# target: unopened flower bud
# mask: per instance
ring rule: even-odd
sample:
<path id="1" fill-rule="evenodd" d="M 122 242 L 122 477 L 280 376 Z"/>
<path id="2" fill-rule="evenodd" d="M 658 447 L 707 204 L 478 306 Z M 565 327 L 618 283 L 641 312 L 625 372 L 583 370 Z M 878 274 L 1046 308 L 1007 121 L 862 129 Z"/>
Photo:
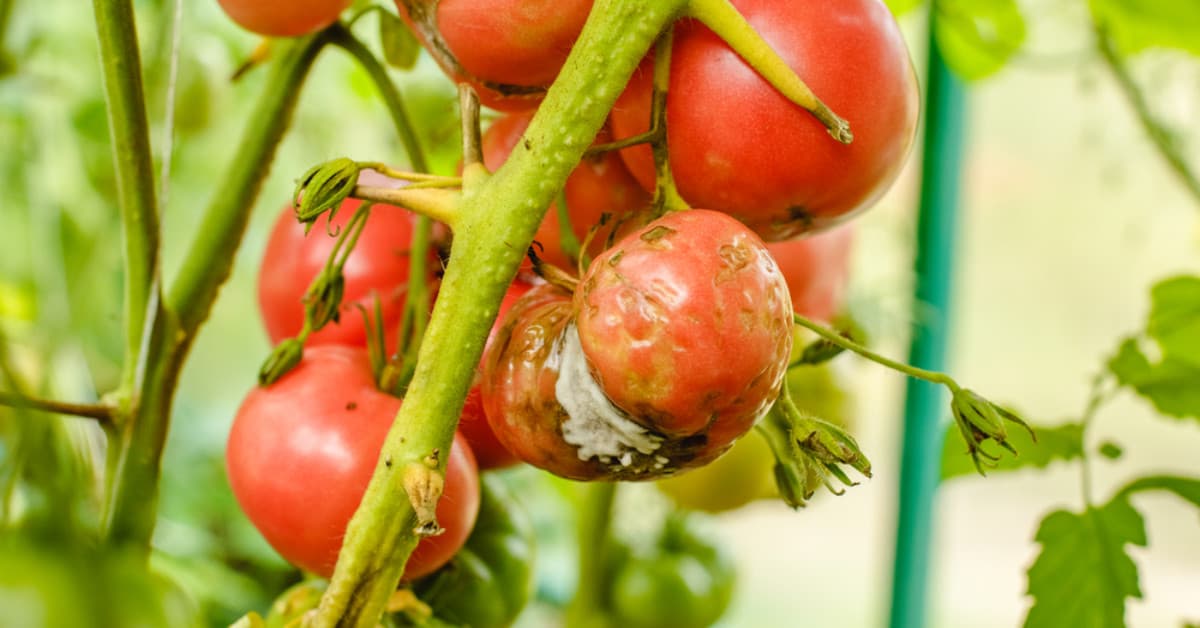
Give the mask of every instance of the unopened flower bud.
<path id="1" fill-rule="evenodd" d="M 261 386 L 267 386 L 273 383 L 297 365 L 303 357 L 303 342 L 297 338 L 288 338 L 275 347 L 259 371 L 258 380 Z"/>
<path id="2" fill-rule="evenodd" d="M 330 273 L 323 272 L 312 282 L 303 299 L 306 319 L 312 331 L 319 330 L 331 321 L 335 322 L 339 321 L 339 314 L 345 288 L 345 277 L 340 271 L 335 270 Z"/>
<path id="3" fill-rule="evenodd" d="M 359 165 L 349 158 L 339 158 L 314 167 L 307 171 L 297 183 L 294 195 L 294 207 L 297 219 L 309 226 L 324 212 L 329 211 L 331 220 L 343 201 L 351 194 L 357 184 Z"/>

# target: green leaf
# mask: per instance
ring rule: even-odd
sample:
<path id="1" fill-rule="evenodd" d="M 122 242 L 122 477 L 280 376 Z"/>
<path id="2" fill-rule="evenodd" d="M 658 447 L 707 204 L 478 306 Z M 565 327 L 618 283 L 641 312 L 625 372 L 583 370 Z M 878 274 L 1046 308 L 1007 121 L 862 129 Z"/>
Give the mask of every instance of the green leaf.
<path id="1" fill-rule="evenodd" d="M 1165 355 L 1200 366 L 1200 276 L 1180 276 L 1158 282 L 1151 290 L 1152 305 L 1147 326 L 1147 333 L 1156 340 Z"/>
<path id="2" fill-rule="evenodd" d="M 396 16 L 384 11 L 379 11 L 379 28 L 380 40 L 384 58 L 389 65 L 404 70 L 411 70 L 416 64 L 421 48 L 419 43 L 407 26 Z"/>
<path id="3" fill-rule="evenodd" d="M 1066 626 L 1085 626 L 1099 628 L 1120 628 L 1125 626 L 1125 597 L 1141 598 L 1137 566 L 1125 552 L 1125 545 L 1145 546 L 1147 542 L 1143 517 L 1121 494 L 1101 508 L 1090 508 L 1082 513 L 1059 510 L 1043 519 L 1035 539 L 1042 547 L 1042 551 L 1028 572 L 1028 593 L 1035 599 L 1024 624 L 1025 628 L 1060 628 Z"/>
<path id="4" fill-rule="evenodd" d="M 934 34 L 948 66 L 957 74 L 966 80 L 976 80 L 989 76 L 1002 68 L 1024 43 L 1026 35 L 1026 26 L 1015 0 L 942 0 L 934 3 Z"/>
<path id="5" fill-rule="evenodd" d="M 1200 3 L 1190 0 L 1090 0 L 1089 5 L 1095 20 L 1107 31 L 1123 54 L 1134 54 L 1150 48 L 1172 48 L 1200 56 Z"/>
<path id="6" fill-rule="evenodd" d="M 1122 343 L 1117 353 L 1110 361 L 1108 367 L 1121 385 L 1130 387 L 1153 403 L 1161 413 L 1175 417 L 1200 419 L 1200 365 L 1168 353 L 1159 363 L 1151 363 L 1138 346 L 1137 339 L 1129 338 Z"/>
<path id="7" fill-rule="evenodd" d="M 1110 460 L 1118 460 L 1123 454 L 1123 449 L 1118 445 L 1110 441 L 1106 441 L 1100 445 L 1098 452 L 1104 457 Z"/>
<path id="8" fill-rule="evenodd" d="M 1173 476 L 1147 476 L 1132 482 L 1118 492 L 1118 496 L 1124 498 L 1135 493 L 1153 490 L 1162 490 L 1171 492 L 1200 509 L 1200 479 L 1188 478 Z"/>
<path id="9" fill-rule="evenodd" d="M 1020 454 L 1019 456 L 1002 456 L 994 468 L 988 469 L 988 473 L 1016 470 L 1029 467 L 1044 468 L 1054 461 L 1076 459 L 1082 457 L 1082 427 L 1076 423 L 1069 423 L 1054 427 L 1033 426 L 1038 439 L 1035 443 L 1024 429 L 1010 429 L 1008 441 Z M 943 447 L 941 474 L 943 480 L 968 475 L 975 475 L 976 471 L 958 429 L 952 424 L 948 426 Z"/>

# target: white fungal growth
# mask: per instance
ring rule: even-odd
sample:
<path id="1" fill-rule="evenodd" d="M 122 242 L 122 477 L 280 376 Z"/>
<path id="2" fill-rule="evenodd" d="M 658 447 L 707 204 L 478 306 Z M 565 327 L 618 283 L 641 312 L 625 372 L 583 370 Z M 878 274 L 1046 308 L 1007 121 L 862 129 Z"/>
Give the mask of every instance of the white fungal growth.
<path id="1" fill-rule="evenodd" d="M 560 368 L 555 390 L 556 398 L 568 415 L 568 419 L 561 424 L 563 439 L 577 448 L 577 455 L 582 461 L 594 457 L 607 464 L 617 461 L 622 467 L 630 467 L 634 462 L 634 454 L 650 455 L 661 447 L 664 438 L 655 434 L 633 421 L 610 401 L 590 373 L 576 327 L 572 324 L 565 330 L 562 344 Z"/>

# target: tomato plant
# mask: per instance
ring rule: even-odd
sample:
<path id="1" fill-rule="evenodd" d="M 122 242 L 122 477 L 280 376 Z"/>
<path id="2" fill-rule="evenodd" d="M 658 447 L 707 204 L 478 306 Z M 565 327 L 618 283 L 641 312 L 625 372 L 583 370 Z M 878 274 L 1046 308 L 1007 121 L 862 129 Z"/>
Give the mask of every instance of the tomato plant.
<path id="1" fill-rule="evenodd" d="M 402 208 L 380 205 L 373 208 L 360 236 L 343 269 L 345 284 L 338 319 L 309 336 L 308 344 L 342 344 L 365 346 L 368 339 L 362 311 L 373 315 L 376 299 L 382 313 L 381 321 L 387 334 L 395 332 L 404 308 L 408 287 L 410 263 L 408 251 L 416 216 Z M 258 286 L 258 302 L 263 322 L 272 344 L 296 335 L 302 330 L 305 316 L 302 300 L 311 282 L 324 268 L 337 241 L 334 236 L 344 228 L 362 201 L 351 199 L 344 202 L 331 221 L 326 213 L 306 232 L 305 225 L 298 223 L 290 206 L 284 208 L 275 222 L 269 237 L 259 269 Z"/>
<path id="2" fill-rule="evenodd" d="M 365 350 L 337 345 L 311 347 L 294 369 L 269 387 L 252 389 L 240 408 L 231 430 L 226 455 L 230 483 L 244 511 L 272 546 L 285 558 L 304 569 L 326 577 L 332 573 L 345 529 L 378 462 L 380 447 L 402 401 L 377 390 Z M 446 464 L 445 489 L 437 507 L 437 520 L 446 532 L 422 540 L 405 567 L 406 579 L 424 576 L 446 563 L 467 540 L 479 509 L 479 490 L 476 461 L 464 438 L 457 436 Z"/>
<path id="3" fill-rule="evenodd" d="M 685 20 L 676 26 L 666 113 L 666 129 L 671 169 L 683 198 L 695 206 L 728 212 L 752 227 L 767 240 L 780 240 L 839 222 L 873 204 L 896 178 L 914 138 L 918 111 L 918 93 L 914 71 L 895 20 L 880 0 L 855 0 L 843 2 L 784 2 L 776 0 L 734 0 L 733 5 L 822 99 L 849 121 L 855 137 L 849 145 L 833 142 L 820 122 L 785 98 L 717 36 L 699 22 Z M 614 136 L 628 137 L 647 130 L 650 118 L 651 76 L 648 62 L 634 77 L 612 112 Z M 655 175 L 650 149 L 643 145 L 621 151 L 634 176 L 648 189 L 653 189 Z"/>
<path id="4" fill-rule="evenodd" d="M 308 34 L 331 24 L 338 18 L 339 14 L 351 4 L 352 0 L 217 0 L 231 19 L 247 30 L 266 36 L 277 37 L 286 37 Z"/>

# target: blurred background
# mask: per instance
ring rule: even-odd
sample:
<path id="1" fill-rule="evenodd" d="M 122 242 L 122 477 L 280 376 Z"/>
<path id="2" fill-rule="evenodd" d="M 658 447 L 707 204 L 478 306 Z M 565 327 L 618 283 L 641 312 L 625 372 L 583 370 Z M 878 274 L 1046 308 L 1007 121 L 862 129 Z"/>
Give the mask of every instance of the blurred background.
<path id="1" fill-rule="evenodd" d="M 1200 206 L 1167 169 L 1093 51 L 1084 1 L 1025 4 L 1027 41 L 1003 70 L 968 87 L 963 187 L 948 369 L 959 381 L 1047 426 L 1079 417 L 1092 380 L 1122 338 L 1142 328 L 1149 304 L 1148 285 L 1168 275 L 1200 271 Z M 7 358 L 44 397 L 87 400 L 116 385 L 122 358 L 120 236 L 91 10 L 65 0 L 15 1 L 2 45 L 7 70 L 0 85 L 0 326 L 8 345 Z M 229 282 L 191 354 L 178 394 L 166 453 L 154 566 L 177 586 L 180 606 L 202 610 L 204 625 L 226 625 L 249 609 L 262 609 L 296 574 L 269 548 L 237 508 L 224 477 L 223 448 L 233 416 L 269 349 L 257 312 L 254 284 L 268 229 L 291 194 L 294 179 L 315 163 L 341 156 L 401 163 L 406 159 L 370 81 L 347 57 L 334 50 L 323 53 L 304 91 L 293 125 L 264 187 Z M 715 518 L 714 529 L 735 554 L 741 580 L 723 626 L 878 626 L 886 623 L 896 507 L 903 377 L 844 355 L 836 360 L 854 397 L 853 429 L 876 474 L 839 497 L 823 494 L 798 513 L 775 501 L 762 501 Z M 1025 572 L 1039 551 L 1032 536 L 1050 510 L 1081 508 L 1078 466 L 1059 463 L 1045 469 L 955 478 L 937 496 L 930 626 L 1019 626 L 1029 606 Z M 171 176 L 163 216 L 165 277 L 172 276 L 214 186 L 264 77 L 260 69 L 233 83 L 228 78 L 258 44 L 208 1 L 185 3 Z M 850 307 L 870 332 L 875 349 L 899 357 L 907 351 L 918 162 L 913 159 L 897 186 L 858 222 Z M 1132 548 L 1145 598 L 1128 603 L 1130 626 L 1177 626 L 1200 619 L 1200 527 L 1195 510 L 1170 496 L 1147 495 L 1134 498 L 1147 522 L 1149 548 Z M 1125 450 L 1119 461 L 1093 461 L 1098 497 L 1146 472 L 1200 474 L 1200 431 L 1194 422 L 1162 418 L 1140 398 L 1125 393 L 1103 409 L 1089 437 L 1089 447 L 1113 439 Z M 549 608 L 570 594 L 573 539 L 561 485 L 529 469 L 514 472 L 545 539 L 538 563 L 541 604 L 522 617 L 521 626 L 551 625 Z M 1185 153 L 1200 162 L 1200 65 L 1181 53 L 1152 51 L 1136 57 L 1134 68 L 1155 109 L 1179 128 Z M 455 93 L 426 56 L 412 73 L 395 73 L 427 143 L 447 147 L 435 152 L 435 170 L 450 172 L 457 160 Z M 155 149 L 162 151 L 170 2 L 138 1 Z M 921 7 L 900 18 L 918 69 L 924 67 L 927 15 Z M 98 439 L 81 420 L 67 420 L 78 457 L 96 456 Z M 653 487 L 633 486 L 622 500 L 654 500 Z M 18 426 L 0 414 L 0 436 L 11 439 Z M 6 441 L 0 438 L 0 463 L 13 463 Z"/>

